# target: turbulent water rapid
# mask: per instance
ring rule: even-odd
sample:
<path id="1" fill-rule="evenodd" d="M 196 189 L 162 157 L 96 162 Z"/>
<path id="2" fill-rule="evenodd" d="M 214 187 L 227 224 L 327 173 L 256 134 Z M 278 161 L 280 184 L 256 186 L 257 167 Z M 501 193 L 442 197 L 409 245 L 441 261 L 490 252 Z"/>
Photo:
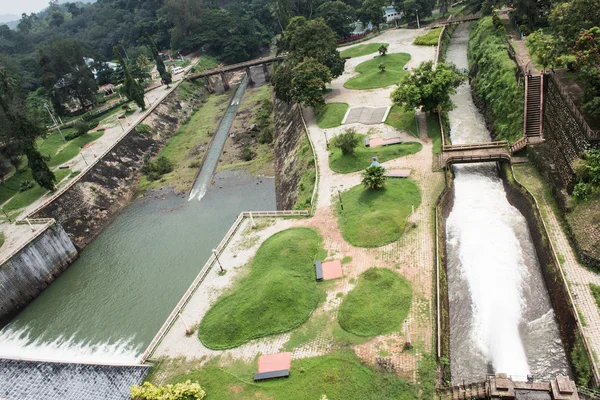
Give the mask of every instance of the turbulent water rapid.
<path id="1" fill-rule="evenodd" d="M 508 202 L 502 181 L 497 175 L 495 162 L 454 166 L 454 206 L 446 221 L 448 286 L 450 309 L 450 357 L 453 382 L 482 378 L 487 373 L 504 373 L 523 379 L 531 373 L 536 379 L 543 379 L 560 373 L 569 374 L 567 360 L 526 221 L 522 214 Z M 450 135 L 453 144 L 485 142 L 492 140 L 483 118 L 473 103 L 469 83 L 464 83 L 452 98 L 456 108 L 449 113 L 451 129 Z M 464 24 L 457 28 L 448 48 L 447 60 L 456 64 L 460 68 L 468 68 L 467 57 L 468 25 Z"/>

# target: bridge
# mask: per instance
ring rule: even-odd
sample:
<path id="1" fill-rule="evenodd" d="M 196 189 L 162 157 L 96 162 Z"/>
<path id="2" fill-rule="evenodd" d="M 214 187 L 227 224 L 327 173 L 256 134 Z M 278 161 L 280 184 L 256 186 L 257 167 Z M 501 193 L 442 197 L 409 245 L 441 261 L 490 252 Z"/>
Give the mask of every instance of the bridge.
<path id="1" fill-rule="evenodd" d="M 444 145 L 442 149 L 441 158 L 441 165 L 448 167 L 453 164 L 466 163 L 471 163 L 495 161 L 503 161 L 501 160 L 511 161 L 511 153 L 509 147 L 508 142 L 504 141 L 496 141 L 498 142 L 478 143 L 459 145 Z"/>
<path id="2" fill-rule="evenodd" d="M 453 18 L 453 15 L 451 15 L 445 20 L 437 20 L 431 28 L 432 30 L 441 26 L 456 24 L 464 23 L 468 22 L 475 21 L 481 18 L 481 16 L 474 14 L 471 14 L 460 17 Z"/>
<path id="3" fill-rule="evenodd" d="M 224 74 L 241 70 L 245 70 L 251 84 L 253 83 L 250 71 L 250 67 L 262 65 L 263 72 L 266 80 L 269 80 L 270 73 L 267 65 L 269 65 L 282 60 L 286 57 L 281 55 L 278 56 L 273 56 L 260 58 L 236 64 L 229 65 L 189 75 L 184 79 L 191 81 L 199 79 L 205 79 L 206 84 L 210 91 L 214 91 L 213 90 L 209 77 L 219 75 L 225 90 L 229 90 L 229 83 Z"/>

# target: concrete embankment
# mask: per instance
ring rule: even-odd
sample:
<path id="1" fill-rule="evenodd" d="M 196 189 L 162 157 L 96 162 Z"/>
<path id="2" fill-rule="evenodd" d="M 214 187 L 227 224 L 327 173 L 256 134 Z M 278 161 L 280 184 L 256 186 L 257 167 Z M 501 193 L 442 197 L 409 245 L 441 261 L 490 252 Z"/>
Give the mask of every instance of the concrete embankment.
<path id="1" fill-rule="evenodd" d="M 53 221 L 48 221 L 44 226 L 34 225 L 38 230 L 31 240 L 21 247 L 0 266 L 0 328 L 8 323 L 12 317 L 28 304 L 77 258 L 78 253 L 73 244 L 61 226 Z"/>

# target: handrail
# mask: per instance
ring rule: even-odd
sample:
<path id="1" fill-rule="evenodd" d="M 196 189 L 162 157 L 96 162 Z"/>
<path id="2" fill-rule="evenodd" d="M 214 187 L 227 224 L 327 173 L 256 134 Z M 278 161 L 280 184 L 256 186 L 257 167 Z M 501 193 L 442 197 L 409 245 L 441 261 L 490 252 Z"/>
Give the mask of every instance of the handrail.
<path id="1" fill-rule="evenodd" d="M 461 161 L 474 162 L 484 162 L 488 160 L 506 160 L 510 162 L 511 158 L 509 154 L 503 153 L 494 154 L 471 156 L 473 155 L 448 156 L 445 160 L 446 166 L 452 164 L 457 163 L 461 163 Z"/>
<path id="2" fill-rule="evenodd" d="M 51 226 L 57 222 L 54 218 L 49 218 L 47 219 L 42 219 L 30 220 L 30 222 L 35 223 L 44 223 L 46 224 L 39 229 L 35 230 L 35 232 L 29 239 L 22 243 L 16 248 L 7 255 L 3 257 L 0 261 L 0 267 L 17 254 L 24 248 L 36 239 L 43 233 Z M 16 223 L 21 223 L 19 222 L 28 223 L 25 221 L 16 221 Z"/>
<path id="3" fill-rule="evenodd" d="M 466 144 L 446 145 L 442 146 L 444 151 L 456 151 L 474 149 L 489 148 L 493 148 L 508 147 L 508 141 L 494 141 L 492 142 L 486 142 Z"/>
<path id="4" fill-rule="evenodd" d="M 510 150 L 511 154 L 515 152 L 520 150 L 526 146 L 528 142 L 528 139 L 526 135 L 524 135 L 510 146 Z"/>
<path id="5" fill-rule="evenodd" d="M 552 74 L 548 74 L 552 83 L 555 84 L 564 100 L 567 104 L 572 113 L 573 116 L 581 126 L 589 140 L 600 140 L 600 130 L 592 130 L 576 105 L 574 101 L 568 91 L 560 81 L 556 78 L 554 73 L 550 73 Z"/>
<path id="6" fill-rule="evenodd" d="M 600 370 L 594 356 L 594 354 L 583 332 L 583 326 L 578 312 L 577 312 L 575 303 L 561 263 L 558 258 L 555 248 L 537 201 L 536 197 L 530 192 L 528 188 L 519 182 L 514 173 L 514 170 L 512 164 L 510 166 L 514 181 L 520 186 L 525 189 L 534 202 L 535 207 L 542 223 L 543 231 L 546 235 L 548 239 L 552 255 L 553 260 L 555 264 L 560 272 L 564 288 L 568 294 L 571 307 L 571 312 L 575 318 L 580 335 L 590 361 L 592 365 L 593 374 L 597 385 L 600 385 Z"/>

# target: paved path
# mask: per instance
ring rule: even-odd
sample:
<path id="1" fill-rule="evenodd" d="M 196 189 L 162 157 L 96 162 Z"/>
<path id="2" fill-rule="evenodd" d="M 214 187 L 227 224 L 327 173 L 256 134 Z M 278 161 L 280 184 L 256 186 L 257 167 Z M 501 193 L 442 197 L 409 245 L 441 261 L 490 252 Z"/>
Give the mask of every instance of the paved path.
<path id="1" fill-rule="evenodd" d="M 360 173 L 338 174 L 330 169 L 324 131 L 318 128 L 311 109 L 304 111 L 311 138 L 316 148 L 316 156 L 320 171 L 318 198 L 314 218 L 293 220 L 271 219 L 258 230 L 250 229 L 248 220 L 241 227 L 220 257 L 228 272 L 220 277 L 214 268 L 183 310 L 183 318 L 189 326 L 198 324 L 210 306 L 237 278 L 244 270 L 262 242 L 274 233 L 291 227 L 306 226 L 316 229 L 323 237 L 329 260 L 352 256 L 352 261 L 342 266 L 344 277 L 327 284 L 327 300 L 315 310 L 308 322 L 326 315 L 331 322 L 315 339 L 293 350 L 293 358 L 309 357 L 326 353 L 337 346 L 332 331 L 341 299 L 337 293 L 347 294 L 355 285 L 357 276 L 372 266 L 394 269 L 408 278 L 413 284 L 414 298 L 408 319 L 413 343 L 417 345 L 417 352 L 403 352 L 404 336 L 401 326 L 396 333 L 375 338 L 361 345 L 353 346 L 358 355 L 373 365 L 383 353 L 395 365 L 400 374 L 410 379 L 416 380 L 417 360 L 423 351 L 432 352 L 432 285 L 435 244 L 431 225 L 435 201 L 443 186 L 443 174 L 432 172 L 432 144 L 424 132 L 423 141 L 410 134 L 381 123 L 367 127 L 361 124 L 349 124 L 363 134 L 368 128 L 372 134 L 386 138 L 399 136 L 405 141 L 422 141 L 423 150 L 418 153 L 383 163 L 386 168 L 412 170 L 411 177 L 421 188 L 422 202 L 411 219 L 417 226 L 408 230 L 398 241 L 375 249 L 356 248 L 342 238 L 332 206 L 339 190 L 343 191 L 360 184 Z M 281 351 L 292 333 L 277 335 L 247 343 L 237 348 L 224 351 L 215 351 L 205 348 L 194 335 L 186 338 L 184 324 L 179 318 L 159 346 L 153 357 L 184 357 L 202 362 L 215 355 L 251 361 L 259 354 Z M 354 67 L 372 55 L 349 60 L 344 74 L 332 83 L 334 91 L 326 97 L 327 102 L 344 101 L 353 106 L 362 105 L 388 107 L 391 103 L 389 95 L 393 88 L 359 91 L 343 89 L 343 83 L 352 76 Z M 434 57 L 433 48 L 415 48 L 411 41 L 424 30 L 391 30 L 370 41 L 390 43 L 390 52 L 416 52 L 410 67 Z M 327 130 L 328 139 L 346 130 L 346 126 Z M 424 115 L 419 113 L 420 128 L 425 130 Z"/>
<path id="2" fill-rule="evenodd" d="M 595 354 L 600 356 L 600 309 L 591 293 L 590 284 L 600 285 L 600 274 L 591 271 L 579 263 L 575 251 L 572 247 L 567 236 L 563 230 L 560 221 L 550 203 L 554 200 L 546 198 L 544 191 L 544 184 L 540 179 L 537 174 L 533 173 L 533 167 L 528 165 L 513 166 L 517 177 L 535 196 L 542 211 L 543 217 L 549 231 L 550 237 L 557 253 L 565 259 L 562 267 L 565 272 L 576 307 L 584 321 L 583 333 Z"/>
<path id="3" fill-rule="evenodd" d="M 540 72 L 532 61 L 532 58 L 526 46 L 525 41 L 520 39 L 519 35 L 515 28 L 514 24 L 509 18 L 508 13 L 501 13 L 500 17 L 506 29 L 507 34 L 509 35 L 516 48 L 515 47 L 516 56 L 518 60 L 519 64 L 521 64 L 526 71 L 530 72 L 534 75 L 539 75 Z"/>

